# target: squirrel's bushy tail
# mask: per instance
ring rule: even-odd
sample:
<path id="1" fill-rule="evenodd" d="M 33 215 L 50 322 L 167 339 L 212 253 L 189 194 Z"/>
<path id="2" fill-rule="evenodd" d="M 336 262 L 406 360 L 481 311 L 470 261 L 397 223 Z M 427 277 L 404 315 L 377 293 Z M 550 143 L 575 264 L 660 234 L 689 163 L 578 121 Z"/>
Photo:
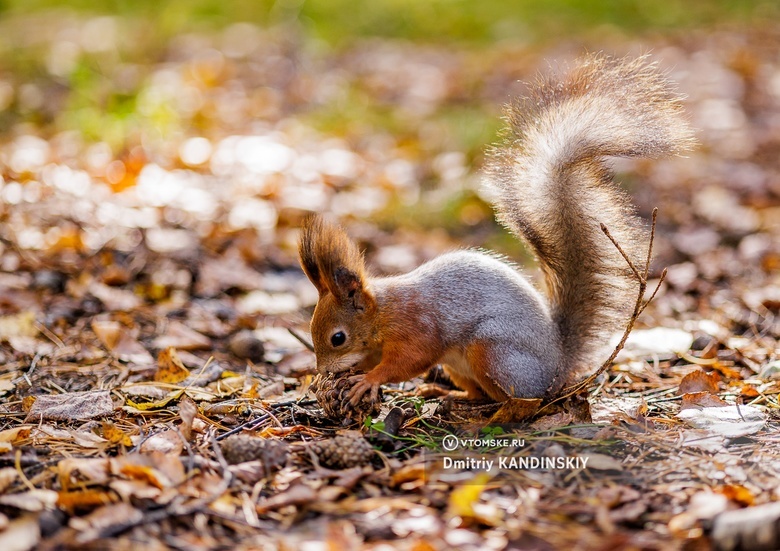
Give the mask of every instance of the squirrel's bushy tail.
<path id="1" fill-rule="evenodd" d="M 605 156 L 661 156 L 680 152 L 693 146 L 693 134 L 683 116 L 681 99 L 646 56 L 630 60 L 595 55 L 586 57 L 562 78 L 543 78 L 531 89 L 530 96 L 515 101 L 506 109 L 509 126 L 505 143 L 494 150 L 488 168 L 488 185 L 496 191 L 496 205 L 500 220 L 529 244 L 539 260 L 545 276 L 553 317 L 560 331 L 564 364 L 560 372 L 569 374 L 591 366 L 609 335 L 623 326 L 631 313 L 638 284 L 623 258 L 599 227 L 603 222 L 637 266 L 643 266 L 648 238 L 624 193 L 613 184 L 612 175 L 604 160 Z"/>

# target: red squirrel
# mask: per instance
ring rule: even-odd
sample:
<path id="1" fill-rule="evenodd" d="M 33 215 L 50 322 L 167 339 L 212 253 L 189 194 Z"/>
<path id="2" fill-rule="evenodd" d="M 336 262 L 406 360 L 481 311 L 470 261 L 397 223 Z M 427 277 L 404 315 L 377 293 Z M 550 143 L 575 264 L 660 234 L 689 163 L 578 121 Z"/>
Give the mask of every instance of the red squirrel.
<path id="1" fill-rule="evenodd" d="M 361 252 L 342 229 L 314 215 L 304 223 L 298 248 L 303 269 L 320 294 L 310 325 L 319 373 L 358 370 L 348 397 L 355 406 L 367 391 L 375 401 L 380 385 L 410 380 L 440 362 L 466 398 L 503 401 L 513 397 L 548 397 L 595 363 L 609 336 L 628 320 L 637 283 L 624 259 L 599 227 L 603 222 L 630 258 L 639 259 L 648 238 L 625 193 L 616 188 L 604 156 L 661 156 L 682 152 L 694 144 L 693 134 L 684 117 L 681 100 L 668 81 L 645 56 L 635 59 L 617 59 L 593 54 L 580 60 L 564 77 L 541 78 L 526 97 L 515 100 L 505 109 L 508 127 L 503 144 L 492 149 L 485 180 L 496 196 L 495 207 L 499 220 L 528 245 L 538 260 L 545 279 L 546 293 L 539 292 L 516 267 L 489 253 L 469 249 L 446 253 L 408 273 L 387 278 L 368 275 Z"/>

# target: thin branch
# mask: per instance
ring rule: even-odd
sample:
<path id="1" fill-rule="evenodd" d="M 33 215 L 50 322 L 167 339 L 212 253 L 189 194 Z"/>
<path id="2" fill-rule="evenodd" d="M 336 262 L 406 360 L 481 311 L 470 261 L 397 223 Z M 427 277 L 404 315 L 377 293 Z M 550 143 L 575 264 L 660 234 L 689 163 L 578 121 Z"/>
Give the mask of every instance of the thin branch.
<path id="1" fill-rule="evenodd" d="M 304 335 L 300 334 L 295 328 L 287 327 L 288 332 L 295 338 L 305 346 L 309 351 L 314 352 L 314 348 L 313 346 Z"/>
<path id="2" fill-rule="evenodd" d="M 644 278 L 640 274 L 634 264 L 624 251 L 620 245 L 616 240 L 611 234 L 606 226 L 602 222 L 600 225 L 602 230 L 605 234 L 610 240 L 625 260 L 637 279 L 641 282 Z"/>
<path id="3" fill-rule="evenodd" d="M 667 273 L 667 268 L 664 268 L 657 284 L 651 295 L 645 302 L 640 309 L 639 314 L 640 315 L 655 297 L 666 277 Z"/>
<path id="4" fill-rule="evenodd" d="M 644 278 L 647 279 L 651 262 L 653 249 L 655 232 L 657 219 L 658 207 L 654 207 L 652 214 L 652 221 L 650 239 L 648 248 L 648 252 L 646 260 L 644 274 Z"/>

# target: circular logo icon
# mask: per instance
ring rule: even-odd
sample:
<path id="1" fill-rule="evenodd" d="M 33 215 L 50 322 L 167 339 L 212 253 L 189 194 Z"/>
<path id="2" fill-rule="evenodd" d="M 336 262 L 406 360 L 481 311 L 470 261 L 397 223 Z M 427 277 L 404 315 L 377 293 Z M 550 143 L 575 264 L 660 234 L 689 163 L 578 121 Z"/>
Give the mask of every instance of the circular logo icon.
<path id="1" fill-rule="evenodd" d="M 445 436 L 442 440 L 442 446 L 445 451 L 453 451 L 457 449 L 459 445 L 459 439 L 454 435 L 450 434 Z"/>

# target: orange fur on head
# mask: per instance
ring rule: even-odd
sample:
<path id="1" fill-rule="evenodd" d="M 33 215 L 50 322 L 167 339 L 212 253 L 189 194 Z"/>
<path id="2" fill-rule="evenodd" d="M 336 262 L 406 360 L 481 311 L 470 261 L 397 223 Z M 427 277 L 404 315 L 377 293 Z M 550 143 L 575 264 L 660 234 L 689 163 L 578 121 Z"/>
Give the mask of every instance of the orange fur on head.
<path id="1" fill-rule="evenodd" d="M 377 311 L 375 298 L 367 285 L 363 258 L 357 246 L 340 227 L 325 222 L 322 217 L 316 215 L 305 219 L 299 244 L 300 262 L 305 273 L 318 290 L 319 299 L 311 320 L 311 329 L 318 367 L 321 372 L 336 372 L 351 369 L 369 369 L 377 363 L 380 355 L 377 339 Z M 333 345 L 333 336 L 341 331 L 346 337 L 342 344 Z"/>

